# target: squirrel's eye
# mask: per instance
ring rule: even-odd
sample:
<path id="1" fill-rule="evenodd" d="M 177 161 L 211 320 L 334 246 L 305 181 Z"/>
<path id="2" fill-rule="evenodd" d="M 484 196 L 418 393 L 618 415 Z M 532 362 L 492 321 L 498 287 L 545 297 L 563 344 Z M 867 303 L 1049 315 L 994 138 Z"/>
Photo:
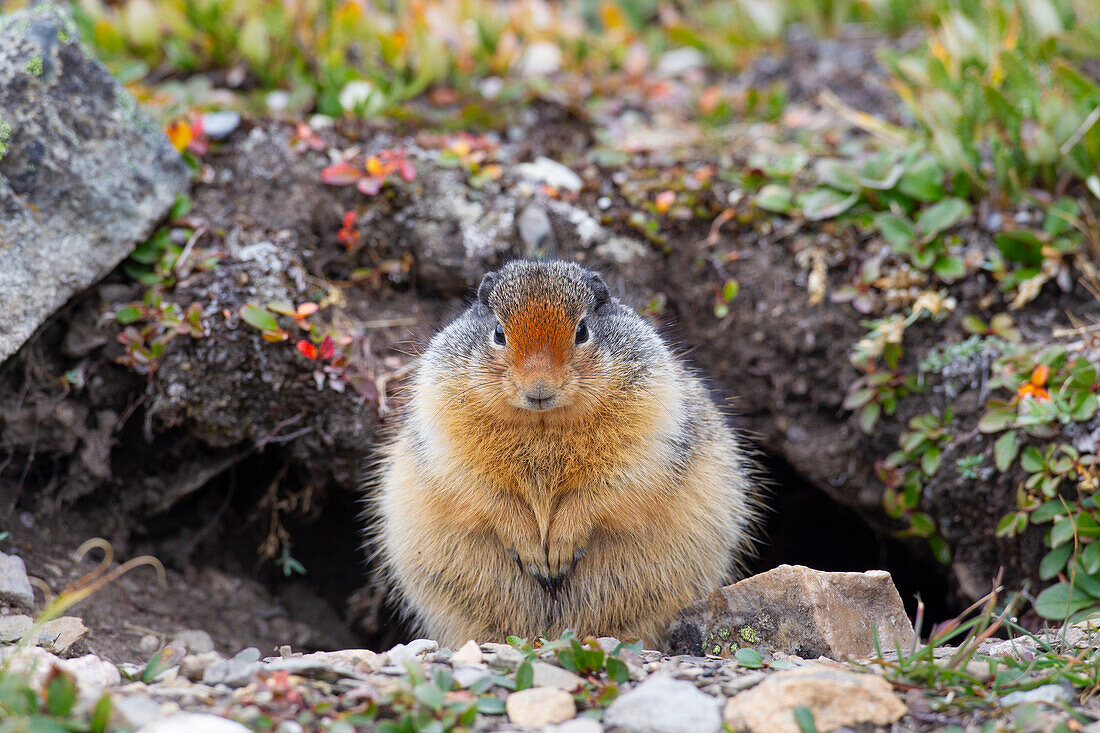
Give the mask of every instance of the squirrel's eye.
<path id="1" fill-rule="evenodd" d="M 590 336 L 587 324 L 583 318 L 579 323 L 576 330 L 575 343 L 579 345 L 588 341 Z"/>
<path id="2" fill-rule="evenodd" d="M 495 329 L 493 336 L 494 341 L 497 345 L 504 346 L 506 342 L 504 330 L 502 325 L 498 322 Z"/>

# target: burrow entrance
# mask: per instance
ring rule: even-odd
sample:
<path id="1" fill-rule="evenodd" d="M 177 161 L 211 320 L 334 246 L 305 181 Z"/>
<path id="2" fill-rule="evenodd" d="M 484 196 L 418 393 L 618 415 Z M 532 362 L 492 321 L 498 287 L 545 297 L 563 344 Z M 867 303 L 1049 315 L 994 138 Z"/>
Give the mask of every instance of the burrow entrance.
<path id="1" fill-rule="evenodd" d="M 411 637 L 395 608 L 385 604 L 377 592 L 363 591 L 368 572 L 361 549 L 359 498 L 348 491 L 314 490 L 307 511 L 286 513 L 281 522 L 291 538 L 291 555 L 305 573 L 287 572 L 284 562 L 258 562 L 257 550 L 271 531 L 269 516 L 260 507 L 277 479 L 284 497 L 302 490 L 308 478 L 293 469 L 287 470 L 276 453 L 255 456 L 226 471 L 166 517 L 146 523 L 134 540 L 141 548 L 174 562 L 169 549 L 190 541 L 186 558 L 177 554 L 176 561 L 201 566 L 211 565 L 228 573 L 259 579 L 293 618 L 312 626 L 329 645 L 383 649 Z M 891 572 L 910 616 L 914 614 L 918 595 L 924 602 L 927 621 L 935 622 L 950 618 L 962 609 L 948 581 L 946 569 L 918 544 L 903 542 L 876 530 L 858 514 L 838 504 L 801 477 L 779 458 L 764 456 L 763 467 L 771 485 L 763 524 L 764 536 L 749 567 L 755 574 L 782 564 L 798 564 L 829 571 L 858 571 L 881 568 Z"/>

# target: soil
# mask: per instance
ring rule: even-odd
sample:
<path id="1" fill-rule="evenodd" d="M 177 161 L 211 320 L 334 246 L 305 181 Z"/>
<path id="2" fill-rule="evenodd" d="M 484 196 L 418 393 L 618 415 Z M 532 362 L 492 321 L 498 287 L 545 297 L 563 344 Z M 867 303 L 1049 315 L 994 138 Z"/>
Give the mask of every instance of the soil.
<path id="1" fill-rule="evenodd" d="M 598 267 L 633 305 L 662 304 L 654 314 L 667 337 L 706 373 L 758 450 L 771 479 L 773 506 L 756 571 L 789 561 L 828 570 L 891 569 L 909 606 L 920 591 L 938 621 L 982 593 L 1000 564 L 1014 583 L 1034 576 L 1042 542 L 1037 533 L 1009 542 L 994 539 L 995 521 L 1015 504 L 1014 476 L 1002 476 L 994 487 L 946 472 L 926 489 L 929 507 L 956 553 L 952 567 L 938 565 L 922 542 L 893 540 L 872 463 L 891 452 L 908 417 L 951 402 L 964 419 L 977 419 L 979 383 L 949 397 L 944 389 L 915 399 L 868 437 L 840 405 L 855 372 L 847 360 L 864 318 L 847 305 L 809 303 L 807 285 L 812 257 L 824 257 L 830 290 L 853 281 L 862 262 L 844 246 L 858 235 L 827 225 L 787 232 L 762 219 L 733 222 L 709 243 L 712 216 L 674 223 L 649 241 L 629 222 L 636 208 L 606 183 L 619 172 L 641 182 L 668 163 L 668 150 L 640 151 L 619 169 L 591 161 L 601 123 L 554 104 L 540 103 L 517 115 L 497 154 L 506 175 L 477 189 L 463 170 L 444 166 L 426 139 L 390 123 L 342 123 L 321 133 L 330 148 L 410 149 L 421 172 L 412 185 L 387 187 L 376 197 L 320 183 L 325 153 L 292 151 L 293 126 L 273 121 L 248 122 L 204 158 L 186 224 L 199 234 L 196 247 L 225 255 L 216 267 L 183 272 L 169 297 L 184 306 L 199 302 L 208 328 L 203 337 L 176 336 L 150 375 L 121 365 L 120 327 L 105 316 L 144 292 L 121 268 L 93 290 L 73 300 L 0 370 L 0 521 L 11 534 L 0 549 L 17 553 L 55 592 L 95 565 L 69 555 L 88 536 L 106 537 L 120 559 L 151 553 L 167 566 L 168 586 L 158 587 L 149 569 L 138 569 L 73 609 L 92 629 L 91 650 L 116 661 L 143 661 L 142 636 L 198 627 L 210 633 L 224 654 L 255 645 L 266 653 L 287 642 L 297 649 L 385 648 L 409 635 L 372 580 L 359 535 L 362 464 L 400 405 L 399 380 L 418 345 L 462 306 L 481 273 L 510 257 L 531 253 L 511 221 L 531 199 L 549 213 L 556 253 Z M 346 370 L 325 370 L 303 359 L 290 344 L 267 344 L 235 315 L 245 303 L 325 301 L 325 323 L 355 335 L 355 354 Z M 825 54 L 844 102 L 857 108 L 899 110 L 867 69 L 869 45 L 802 46 L 803 50 L 745 78 L 798 78 L 795 107 L 821 114 L 807 90 L 818 87 Z M 1017 317 L 1026 335 L 1043 338 L 1068 310 L 1084 320 L 1100 316 L 1100 306 L 1079 289 L 1059 294 L 1049 289 Z M 511 174 L 510 166 L 544 154 L 584 174 L 589 183 L 581 194 L 549 196 Z M 913 326 L 907 344 L 940 344 L 996 285 L 977 274 L 952 290 L 962 305 L 945 322 Z M 680 152 L 683 170 L 753 151 L 745 148 Z M 726 317 L 715 318 L 714 307 L 723 282 L 734 275 L 742 286 Z M 345 211 L 355 211 L 360 244 L 348 249 L 336 235 Z M 976 435 L 973 451 L 991 451 L 989 441 Z M 283 548 L 305 569 L 294 574 Z M 585 241 L 586 227 L 600 229 L 599 238 Z M 909 368 L 925 352 L 909 348 Z"/>

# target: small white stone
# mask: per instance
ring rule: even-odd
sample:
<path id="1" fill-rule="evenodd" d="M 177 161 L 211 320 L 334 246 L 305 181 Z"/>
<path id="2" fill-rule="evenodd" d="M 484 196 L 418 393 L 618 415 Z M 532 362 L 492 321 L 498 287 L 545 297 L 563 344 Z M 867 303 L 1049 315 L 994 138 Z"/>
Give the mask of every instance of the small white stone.
<path id="1" fill-rule="evenodd" d="M 450 661 L 453 665 L 464 664 L 469 665 L 480 664 L 483 660 L 483 656 L 479 646 L 474 640 L 469 640 L 458 650 L 453 654 Z"/>
<path id="2" fill-rule="evenodd" d="M 529 77 L 545 76 L 553 74 L 561 69 L 563 58 L 562 50 L 558 45 L 548 42 L 535 42 L 528 45 L 519 63 L 519 70 L 522 75 Z"/>
<path id="3" fill-rule="evenodd" d="M 506 711 L 510 722 L 516 725 L 538 727 L 563 722 L 576 716 L 575 702 L 569 693 L 555 688 L 532 688 L 510 694 L 506 700 Z"/>
<path id="4" fill-rule="evenodd" d="M 583 180 L 573 171 L 561 163 L 540 155 L 534 162 L 520 164 L 516 168 L 519 175 L 532 181 L 574 192 L 580 191 L 583 186 Z"/>
<path id="5" fill-rule="evenodd" d="M 138 733 L 249 733 L 250 729 L 240 723 L 214 715 L 198 713 L 183 712 L 153 721 L 139 729 Z"/>

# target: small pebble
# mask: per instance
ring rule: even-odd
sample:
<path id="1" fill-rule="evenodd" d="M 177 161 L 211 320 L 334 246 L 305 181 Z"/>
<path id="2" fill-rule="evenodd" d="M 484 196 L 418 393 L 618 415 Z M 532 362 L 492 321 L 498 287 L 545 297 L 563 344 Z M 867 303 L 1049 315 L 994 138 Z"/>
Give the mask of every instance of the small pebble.
<path id="1" fill-rule="evenodd" d="M 452 664 L 457 665 L 461 664 L 470 665 L 480 664 L 483 660 L 483 656 L 479 646 L 474 640 L 470 640 L 452 655 L 450 660 Z"/>
<path id="2" fill-rule="evenodd" d="M 506 710 L 509 720 L 516 725 L 537 727 L 563 722 L 576 716 L 576 707 L 572 696 L 565 691 L 553 688 L 532 688 L 510 694 L 506 700 Z"/>
<path id="3" fill-rule="evenodd" d="M 241 121 L 240 113 L 233 111 L 216 111 L 204 113 L 201 117 L 203 131 L 209 139 L 218 141 L 227 139 L 237 128 Z"/>
<path id="4" fill-rule="evenodd" d="M 597 206 L 602 210 L 606 210 L 610 208 L 612 204 L 612 199 L 607 196 L 600 196 L 597 201 Z"/>

